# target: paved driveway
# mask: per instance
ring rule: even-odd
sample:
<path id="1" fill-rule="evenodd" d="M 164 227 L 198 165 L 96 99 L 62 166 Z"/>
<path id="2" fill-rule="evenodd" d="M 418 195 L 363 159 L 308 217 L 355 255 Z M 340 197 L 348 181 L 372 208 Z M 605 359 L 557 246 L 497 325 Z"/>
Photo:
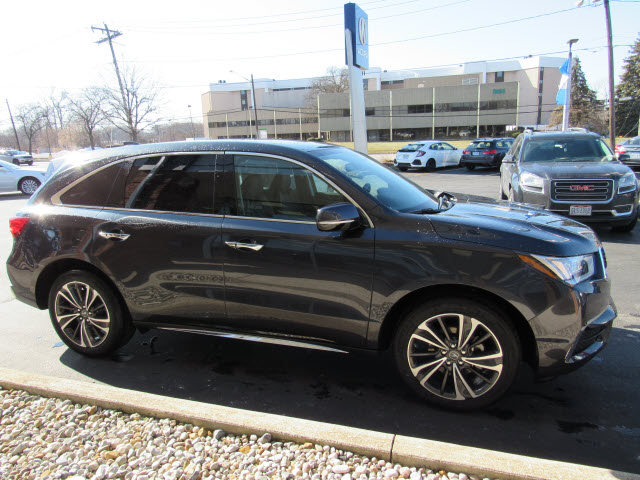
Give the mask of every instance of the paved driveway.
<path id="1" fill-rule="evenodd" d="M 111 358 L 87 360 L 64 347 L 53 332 L 46 312 L 37 311 L 12 299 L 4 269 L 0 275 L 0 366 L 207 402 L 461 444 L 640 473 L 640 274 L 640 227 L 630 234 L 616 235 L 604 230 L 598 232 L 605 243 L 615 299 L 620 309 L 620 317 L 612 334 L 609 347 L 589 365 L 573 374 L 543 383 L 532 383 L 526 371 L 512 393 L 487 411 L 480 413 L 455 414 L 422 404 L 398 380 L 388 355 L 358 354 L 345 355 L 219 339 L 202 336 L 154 331 L 136 335 L 132 342 Z M 428 188 L 496 197 L 498 183 L 496 171 L 452 169 L 429 173 L 407 172 L 406 176 Z M 8 255 L 12 241 L 6 227 L 9 216 L 25 203 L 23 196 L 0 195 L 0 247 L 3 260 Z"/>

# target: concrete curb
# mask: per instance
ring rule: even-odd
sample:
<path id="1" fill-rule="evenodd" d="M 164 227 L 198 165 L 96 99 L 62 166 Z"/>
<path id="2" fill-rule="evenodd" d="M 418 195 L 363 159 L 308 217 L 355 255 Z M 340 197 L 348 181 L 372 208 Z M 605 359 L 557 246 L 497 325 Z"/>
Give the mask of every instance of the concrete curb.
<path id="1" fill-rule="evenodd" d="M 24 390 L 41 396 L 68 399 L 83 404 L 87 404 L 160 418 L 170 418 L 212 430 L 219 428 L 231 433 L 261 434 L 268 431 L 275 439 L 302 443 L 309 441 L 405 465 L 472 474 L 504 480 L 640 480 L 640 475 L 555 461 L 534 458 L 451 444 L 277 415 L 250 411 L 139 392 L 98 384 L 56 378 L 0 368 L 0 386 L 6 389 Z"/>

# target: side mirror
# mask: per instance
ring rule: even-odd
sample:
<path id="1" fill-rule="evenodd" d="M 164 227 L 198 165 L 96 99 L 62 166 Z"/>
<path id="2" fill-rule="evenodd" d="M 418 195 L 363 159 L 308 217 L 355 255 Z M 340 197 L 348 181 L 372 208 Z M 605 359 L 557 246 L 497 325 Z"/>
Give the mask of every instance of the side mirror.
<path id="1" fill-rule="evenodd" d="M 321 231 L 333 231 L 340 230 L 344 231 L 352 229 L 360 224 L 360 214 L 356 207 L 350 203 L 340 203 L 331 205 L 318 209 L 316 219 L 317 228 Z"/>
<path id="2" fill-rule="evenodd" d="M 505 155 L 502 160 L 502 163 L 515 163 L 512 155 Z"/>

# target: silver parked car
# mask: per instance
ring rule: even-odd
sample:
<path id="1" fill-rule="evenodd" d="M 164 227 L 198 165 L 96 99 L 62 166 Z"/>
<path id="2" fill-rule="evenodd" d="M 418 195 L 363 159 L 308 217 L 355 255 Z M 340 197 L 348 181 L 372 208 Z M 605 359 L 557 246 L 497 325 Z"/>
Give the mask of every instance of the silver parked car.
<path id="1" fill-rule="evenodd" d="M 44 174 L 45 172 L 44 168 L 36 167 L 22 167 L 6 161 L 0 160 L 0 192 L 9 192 L 20 191 L 26 195 L 32 195 L 39 187 L 43 183 L 45 178 Z"/>
<path id="2" fill-rule="evenodd" d="M 24 164 L 31 165 L 33 164 L 33 159 L 32 155 L 26 152 L 21 151 L 17 150 L 8 149 L 6 150 L 0 150 L 0 160 L 3 160 L 18 165 Z"/>

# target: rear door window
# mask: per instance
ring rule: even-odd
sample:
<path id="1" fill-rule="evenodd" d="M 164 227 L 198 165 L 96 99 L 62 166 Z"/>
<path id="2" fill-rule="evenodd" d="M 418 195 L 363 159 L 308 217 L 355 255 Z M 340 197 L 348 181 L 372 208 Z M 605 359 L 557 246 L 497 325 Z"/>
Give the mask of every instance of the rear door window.
<path id="1" fill-rule="evenodd" d="M 136 209 L 190 213 L 213 214 L 213 191 L 216 155 L 207 154 L 197 154 L 195 155 L 167 155 L 160 161 L 156 158 L 139 159 L 134 162 L 127 180 L 126 193 L 130 195 L 125 207 Z"/>

